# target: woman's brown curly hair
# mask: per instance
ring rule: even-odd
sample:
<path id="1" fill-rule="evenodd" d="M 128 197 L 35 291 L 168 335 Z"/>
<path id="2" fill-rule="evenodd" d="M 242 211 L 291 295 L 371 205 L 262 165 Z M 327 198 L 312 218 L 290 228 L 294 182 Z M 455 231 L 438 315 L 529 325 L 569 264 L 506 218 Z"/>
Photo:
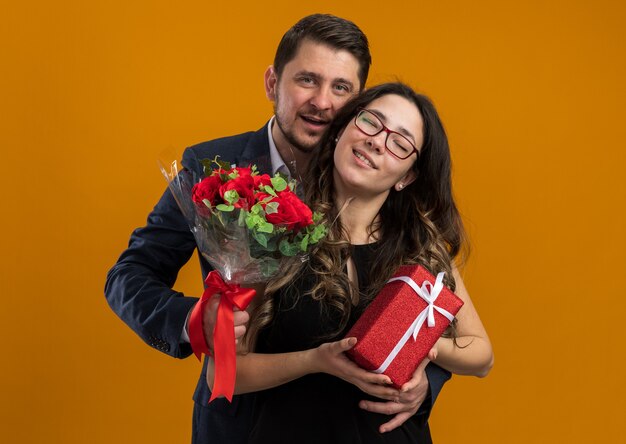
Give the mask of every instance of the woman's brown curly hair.
<path id="1" fill-rule="evenodd" d="M 336 116 L 321 142 L 321 147 L 312 160 L 304 181 L 306 185 L 306 201 L 314 211 L 322 212 L 330 233 L 310 256 L 310 260 L 303 263 L 292 262 L 283 274 L 269 282 L 262 300 L 253 311 L 246 339 L 251 347 L 258 332 L 272 321 L 274 308 L 272 295 L 279 289 L 292 285 L 302 273 L 313 273 L 316 282 L 312 289 L 298 297 L 311 297 L 322 302 L 324 307 L 337 309 L 341 316 L 341 323 L 334 334 L 341 332 L 346 327 L 353 304 L 359 297 L 358 291 L 349 281 L 345 267 L 351 252 L 350 240 L 340 221 L 339 210 L 335 204 L 333 176 L 335 140 L 355 116 L 359 108 L 363 108 L 379 97 L 391 94 L 400 96 L 415 104 L 423 119 L 423 140 L 419 158 L 413 166 L 417 179 L 399 192 L 392 188 L 370 232 L 377 241 L 379 254 L 369 274 L 372 278 L 368 298 L 374 297 L 399 266 L 406 264 L 420 264 L 435 274 L 446 271 L 444 283 L 454 291 L 455 283 L 452 274 L 452 262 L 459 254 L 464 244 L 464 229 L 452 195 L 450 153 L 446 134 L 437 112 L 430 100 L 402 83 L 386 83 L 368 89 L 345 105 Z"/>

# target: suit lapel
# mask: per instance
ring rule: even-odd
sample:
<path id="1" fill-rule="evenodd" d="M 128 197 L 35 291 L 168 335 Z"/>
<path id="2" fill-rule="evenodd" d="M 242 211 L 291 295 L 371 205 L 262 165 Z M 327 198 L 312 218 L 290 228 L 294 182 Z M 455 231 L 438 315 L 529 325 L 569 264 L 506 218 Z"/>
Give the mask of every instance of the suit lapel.
<path id="1" fill-rule="evenodd" d="M 257 166 L 259 172 L 271 174 L 272 170 L 267 124 L 251 136 L 238 159 L 238 166 L 246 167 L 253 164 Z"/>

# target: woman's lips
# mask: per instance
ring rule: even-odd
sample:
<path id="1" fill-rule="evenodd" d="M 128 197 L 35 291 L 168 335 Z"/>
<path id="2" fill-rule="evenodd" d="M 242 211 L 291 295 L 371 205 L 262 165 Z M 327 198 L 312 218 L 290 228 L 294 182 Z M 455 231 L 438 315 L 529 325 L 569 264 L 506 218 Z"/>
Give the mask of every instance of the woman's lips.
<path id="1" fill-rule="evenodd" d="M 360 151 L 354 150 L 353 151 L 353 155 L 361 162 L 367 166 L 376 169 L 377 167 L 369 157 Z"/>

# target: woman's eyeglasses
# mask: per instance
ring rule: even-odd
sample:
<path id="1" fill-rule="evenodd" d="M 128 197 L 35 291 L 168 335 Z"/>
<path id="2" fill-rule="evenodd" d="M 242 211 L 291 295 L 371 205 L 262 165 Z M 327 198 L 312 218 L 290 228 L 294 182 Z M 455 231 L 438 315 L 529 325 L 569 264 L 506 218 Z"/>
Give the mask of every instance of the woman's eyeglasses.
<path id="1" fill-rule="evenodd" d="M 414 144 L 403 135 L 395 131 L 391 130 L 383 124 L 379 117 L 371 111 L 361 108 L 358 112 L 355 118 L 355 125 L 360 131 L 369 136 L 375 136 L 384 131 L 387 133 L 385 141 L 385 147 L 389 153 L 402 160 L 408 158 L 415 152 L 419 160 L 419 153 Z"/>

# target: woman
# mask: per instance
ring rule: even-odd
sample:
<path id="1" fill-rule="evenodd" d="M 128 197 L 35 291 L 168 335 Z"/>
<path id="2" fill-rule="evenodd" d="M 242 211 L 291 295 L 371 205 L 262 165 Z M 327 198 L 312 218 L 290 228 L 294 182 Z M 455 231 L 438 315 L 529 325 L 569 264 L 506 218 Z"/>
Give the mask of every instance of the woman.
<path id="1" fill-rule="evenodd" d="M 329 129 L 308 176 L 307 200 L 314 210 L 324 213 L 330 234 L 308 262 L 294 266 L 289 272 L 269 284 L 262 301 L 253 313 L 243 352 L 237 360 L 237 393 L 257 392 L 254 423 L 249 442 L 305 442 L 318 443 L 431 442 L 428 426 L 414 417 L 389 433 L 381 434 L 378 429 L 387 417 L 360 409 L 357 404 L 364 396 L 361 390 L 376 398 L 397 400 L 401 392 L 388 386 L 388 377 L 359 369 L 342 354 L 355 344 L 355 338 L 341 339 L 363 310 L 400 265 L 420 263 L 434 273 L 446 271 L 445 283 L 465 302 L 450 336 L 440 339 L 436 345 L 436 363 L 454 373 L 485 376 L 491 368 L 493 357 L 489 340 L 453 262 L 461 249 L 463 236 L 462 225 L 451 194 L 450 157 L 446 136 L 436 111 L 429 100 L 402 84 L 390 83 L 371 88 L 344 106 Z M 209 365 L 208 382 L 214 379 Z"/>

